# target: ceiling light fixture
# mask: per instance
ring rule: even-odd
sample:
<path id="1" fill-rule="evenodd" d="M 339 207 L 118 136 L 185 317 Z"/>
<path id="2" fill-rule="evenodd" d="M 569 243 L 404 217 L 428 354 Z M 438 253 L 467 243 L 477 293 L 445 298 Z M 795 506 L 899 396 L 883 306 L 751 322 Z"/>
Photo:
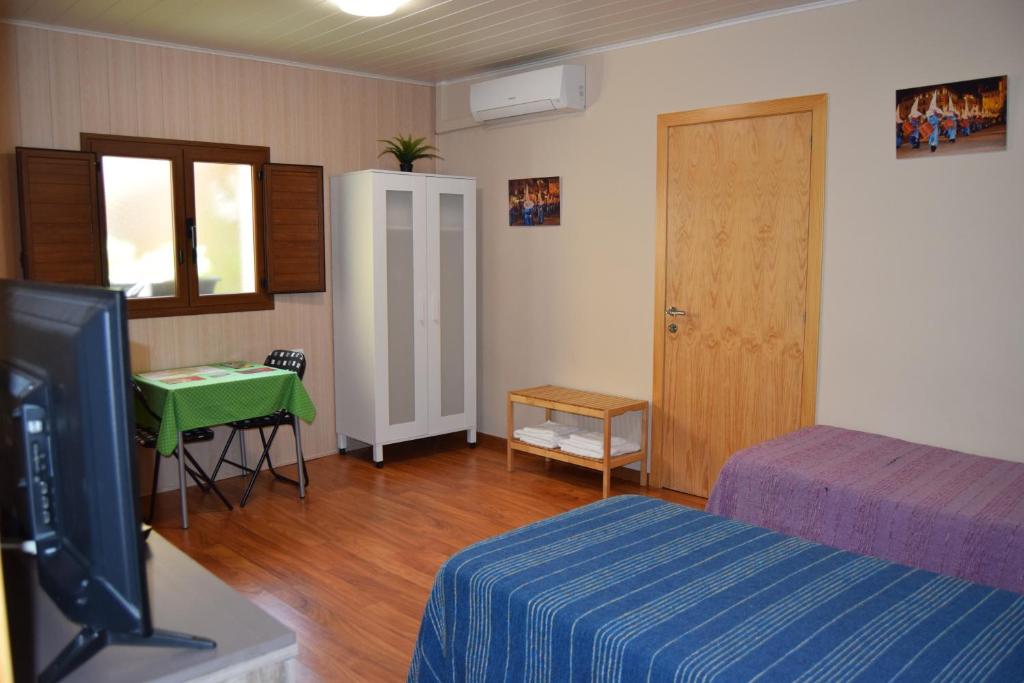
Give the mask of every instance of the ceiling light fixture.
<path id="1" fill-rule="evenodd" d="M 399 7 L 407 2 L 407 0 L 333 0 L 334 4 L 340 9 L 345 12 L 356 16 L 371 17 L 387 16 L 395 12 Z"/>

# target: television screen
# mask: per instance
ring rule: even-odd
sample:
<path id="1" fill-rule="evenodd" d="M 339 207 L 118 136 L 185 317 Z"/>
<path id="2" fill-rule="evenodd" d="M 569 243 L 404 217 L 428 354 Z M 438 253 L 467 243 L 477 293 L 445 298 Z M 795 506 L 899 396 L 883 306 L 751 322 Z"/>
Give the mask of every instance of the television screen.
<path id="1" fill-rule="evenodd" d="M 152 628 L 150 616 L 141 530 L 137 510 L 137 487 L 134 452 L 134 421 L 131 396 L 125 299 L 122 292 L 91 287 L 78 287 L 0 280 L 0 405 L 0 501 L 5 545 L 16 540 L 35 551 L 38 583 L 68 619 L 83 626 L 81 632 L 38 677 L 43 683 L 60 679 L 108 644 L 212 648 L 216 644 L 209 639 Z"/>
<path id="2" fill-rule="evenodd" d="M 8 281 L 0 283 L 0 324 L 6 332 L 0 339 L 0 368 L 5 441 L 11 439 L 13 448 L 4 448 L 7 471 L 20 471 L 20 505 L 10 513 L 22 526 L 22 533 L 36 541 L 39 583 L 69 619 L 93 628 L 143 636 L 150 632 L 139 522 L 136 512 L 133 424 L 124 298 L 121 293 L 98 288 L 72 287 Z"/>

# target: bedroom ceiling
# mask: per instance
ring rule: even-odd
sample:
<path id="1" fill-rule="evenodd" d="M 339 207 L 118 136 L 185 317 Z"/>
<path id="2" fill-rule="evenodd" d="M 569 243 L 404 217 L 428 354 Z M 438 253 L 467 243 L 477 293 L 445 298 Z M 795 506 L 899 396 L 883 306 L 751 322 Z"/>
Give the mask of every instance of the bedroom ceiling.
<path id="1" fill-rule="evenodd" d="M 0 0 L 0 17 L 97 32 L 304 63 L 420 81 L 449 80 L 501 68 L 772 11 L 810 4 L 815 0 L 412 0 L 390 16 L 364 19 L 343 13 L 328 0 Z"/>

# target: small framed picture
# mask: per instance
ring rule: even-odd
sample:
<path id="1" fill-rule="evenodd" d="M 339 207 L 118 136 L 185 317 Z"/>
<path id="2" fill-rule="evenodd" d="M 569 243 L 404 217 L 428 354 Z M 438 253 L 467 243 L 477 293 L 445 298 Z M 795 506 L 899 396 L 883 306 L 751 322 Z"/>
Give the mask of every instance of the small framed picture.
<path id="1" fill-rule="evenodd" d="M 952 154 L 1006 150 L 1007 131 L 1007 78 L 1005 75 L 896 90 L 896 159 L 946 156 Z"/>
<path id="2" fill-rule="evenodd" d="M 509 225 L 526 227 L 549 226 L 560 226 L 560 176 L 509 180 L 508 195 Z"/>

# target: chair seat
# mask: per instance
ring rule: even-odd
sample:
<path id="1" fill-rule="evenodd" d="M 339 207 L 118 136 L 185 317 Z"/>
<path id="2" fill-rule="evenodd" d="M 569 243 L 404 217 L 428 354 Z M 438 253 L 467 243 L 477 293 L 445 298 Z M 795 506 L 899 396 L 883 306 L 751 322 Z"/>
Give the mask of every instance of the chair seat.
<path id="1" fill-rule="evenodd" d="M 150 449 L 155 448 L 157 440 L 157 433 L 151 429 L 142 426 L 136 425 L 135 434 L 136 443 L 141 447 Z M 215 435 L 213 429 L 209 428 L 196 428 L 198 429 L 186 430 L 183 434 L 183 441 L 188 444 L 214 440 Z"/>
<path id="2" fill-rule="evenodd" d="M 290 424 L 294 417 L 289 411 L 280 411 L 279 412 L 268 415 L 251 418 L 228 423 L 229 426 L 235 429 L 243 430 L 261 428 L 272 428 L 277 424 L 286 425 Z"/>

